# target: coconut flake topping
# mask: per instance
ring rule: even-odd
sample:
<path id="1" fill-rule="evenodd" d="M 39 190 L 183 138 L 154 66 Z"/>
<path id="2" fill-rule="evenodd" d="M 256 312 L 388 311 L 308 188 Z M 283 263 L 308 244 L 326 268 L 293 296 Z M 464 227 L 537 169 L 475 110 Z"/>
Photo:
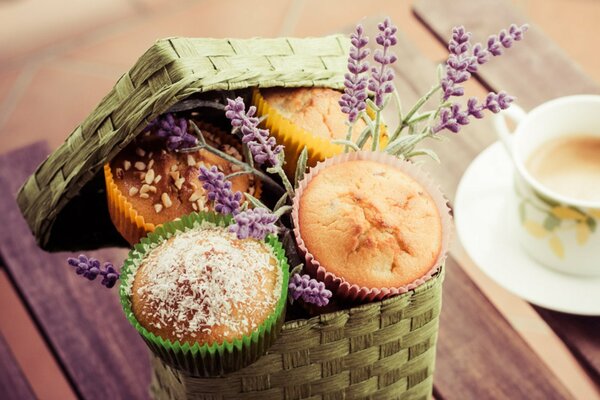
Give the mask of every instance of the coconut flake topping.
<path id="1" fill-rule="evenodd" d="M 234 334 L 244 334 L 257 328 L 262 322 L 252 315 L 265 315 L 264 310 L 274 310 L 281 294 L 282 274 L 268 244 L 257 240 L 239 240 L 224 227 L 202 226 L 174 236 L 152 249 L 142 263 L 143 280 L 136 292 L 145 303 L 142 314 L 153 313 L 149 324 L 158 329 L 169 326 L 179 340 L 187 336 L 195 337 L 198 332 L 210 334 L 213 327 L 220 326 L 229 330 Z"/>

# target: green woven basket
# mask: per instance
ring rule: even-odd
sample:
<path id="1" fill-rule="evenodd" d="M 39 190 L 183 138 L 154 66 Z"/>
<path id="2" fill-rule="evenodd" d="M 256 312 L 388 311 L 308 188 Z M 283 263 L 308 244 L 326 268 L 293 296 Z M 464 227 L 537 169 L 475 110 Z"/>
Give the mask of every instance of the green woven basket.
<path id="1" fill-rule="evenodd" d="M 141 57 L 130 71 L 121 77 L 115 86 L 84 122 L 73 131 L 64 144 L 48 157 L 25 183 L 18 195 L 18 203 L 40 246 L 48 250 L 75 250 L 115 245 L 127 246 L 114 227 L 108 214 L 102 166 L 121 150 L 155 118 L 194 94 L 208 91 L 277 86 L 311 86 L 342 87 L 350 40 L 340 35 L 320 38 L 296 39 L 291 38 L 242 40 L 175 38 L 160 40 Z M 222 378 L 197 378 L 173 369 L 154 358 L 151 393 L 157 399 L 412 399 L 428 399 L 431 395 L 443 276 L 443 267 L 433 278 L 417 288 L 397 297 L 304 320 L 290 321 L 284 324 L 280 337 L 267 354 L 250 366 Z M 78 229 L 84 222 L 87 229 Z"/>
<path id="2" fill-rule="evenodd" d="M 88 249 L 114 245 L 128 246 L 112 225 L 108 212 L 102 170 L 103 164 L 112 158 L 146 127 L 149 122 L 179 102 L 196 93 L 218 90 L 231 90 L 257 86 L 261 87 L 282 86 L 324 86 L 338 88 L 343 85 L 343 76 L 346 66 L 349 39 L 336 35 L 322 38 L 232 39 L 173 38 L 161 40 L 154 44 L 119 81 L 83 123 L 74 130 L 65 142 L 45 160 L 25 183 L 19 192 L 17 202 L 41 248 L 51 251 Z M 86 221 L 86 229 L 78 229 L 82 221 Z"/>
<path id="3" fill-rule="evenodd" d="M 325 314 L 306 320 L 298 320 L 285 323 L 278 339 L 265 355 L 252 365 L 222 378 L 198 378 L 169 367 L 158 358 L 153 357 L 153 376 L 150 395 L 156 400 L 225 400 L 310 399 L 314 400 L 369 399 L 430 400 L 432 393 L 436 345 L 441 305 L 441 294 L 444 271 L 443 267 L 434 277 L 415 289 L 399 296 L 338 312 Z"/>

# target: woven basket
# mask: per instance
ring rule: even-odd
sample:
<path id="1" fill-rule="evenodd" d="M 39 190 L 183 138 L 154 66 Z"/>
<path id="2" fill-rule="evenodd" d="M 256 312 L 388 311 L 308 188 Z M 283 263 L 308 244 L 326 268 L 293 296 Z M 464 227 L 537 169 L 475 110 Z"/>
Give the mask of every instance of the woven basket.
<path id="1" fill-rule="evenodd" d="M 18 195 L 18 203 L 40 246 L 48 250 L 76 250 L 116 245 L 129 246 L 115 229 L 109 217 L 102 167 L 147 126 L 148 122 L 195 93 L 256 87 L 285 86 L 323 86 L 338 88 L 343 86 L 349 40 L 340 35 L 320 38 L 296 39 L 288 38 L 243 40 L 174 38 L 157 41 L 137 62 L 132 69 L 121 77 L 115 86 L 81 125 L 77 127 L 64 143 L 44 161 L 22 187 Z M 154 359 L 152 394 L 156 399 L 424 399 L 431 395 L 443 276 L 442 268 L 433 278 L 415 289 L 396 297 L 305 320 L 285 322 L 280 337 L 267 354 L 248 367 L 222 378 L 205 379 L 188 376 Z"/>
<path id="2" fill-rule="evenodd" d="M 129 246 L 112 225 L 108 213 L 102 167 L 146 127 L 149 121 L 166 112 L 177 103 L 196 93 L 217 90 L 232 90 L 250 87 L 293 86 L 323 86 L 338 88 L 343 86 L 349 40 L 342 36 L 336 35 L 322 38 L 232 39 L 173 38 L 161 40 L 154 44 L 119 81 L 83 123 L 74 130 L 65 142 L 45 160 L 25 183 L 19 192 L 17 201 L 23 214 L 41 247 L 49 251 L 87 249 L 113 245 Z M 83 220 L 86 229 L 80 229 Z"/>
<path id="3" fill-rule="evenodd" d="M 164 364 L 160 359 L 153 357 L 153 376 L 150 395 L 156 400 L 166 400 L 293 399 L 333 400 L 338 399 L 398 399 L 429 400 L 432 393 L 436 343 L 441 305 L 441 293 L 444 271 L 443 267 L 432 279 L 411 291 L 389 299 L 315 317 L 308 320 L 298 320 L 285 323 L 279 338 L 266 355 L 253 364 L 224 378 L 200 378 L 189 376 Z"/>

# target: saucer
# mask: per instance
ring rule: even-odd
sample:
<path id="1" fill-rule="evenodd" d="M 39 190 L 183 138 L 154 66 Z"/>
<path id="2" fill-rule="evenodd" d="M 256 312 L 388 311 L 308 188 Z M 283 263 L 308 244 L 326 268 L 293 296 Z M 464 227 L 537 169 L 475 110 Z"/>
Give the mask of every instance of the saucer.
<path id="1" fill-rule="evenodd" d="M 517 241 L 515 230 L 511 228 L 512 218 L 509 218 L 508 201 L 513 184 L 513 165 L 501 142 L 496 142 L 478 155 L 465 172 L 458 187 L 454 208 L 455 225 L 457 233 L 466 251 L 477 266 L 502 287 L 533 304 L 552 310 L 573 314 L 593 316 L 600 316 L 600 277 L 583 277 L 564 274 L 542 266 L 526 254 Z"/>

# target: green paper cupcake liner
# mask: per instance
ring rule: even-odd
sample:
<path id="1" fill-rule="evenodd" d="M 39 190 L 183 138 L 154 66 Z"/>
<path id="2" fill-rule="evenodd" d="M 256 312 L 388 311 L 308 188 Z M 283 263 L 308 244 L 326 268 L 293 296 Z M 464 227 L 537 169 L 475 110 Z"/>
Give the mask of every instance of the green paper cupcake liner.
<path id="1" fill-rule="evenodd" d="M 197 343 L 194 344 L 175 342 L 157 336 L 150 332 L 139 323 L 133 314 L 131 300 L 128 291 L 137 268 L 148 252 L 165 240 L 177 234 L 200 226 L 204 223 L 210 223 L 219 226 L 228 226 L 233 218 L 209 212 L 189 214 L 178 220 L 166 223 L 158 227 L 144 238 L 131 250 L 124 264 L 121 274 L 120 299 L 125 315 L 144 340 L 153 353 L 169 365 L 194 376 L 207 377 L 221 376 L 240 369 L 252 363 L 262 356 L 274 342 L 278 335 L 285 318 L 285 308 L 287 301 L 287 292 L 289 276 L 289 268 L 283 247 L 276 236 L 270 235 L 264 240 L 270 247 L 283 273 L 280 298 L 273 313 L 251 335 L 230 341 L 210 345 Z"/>

